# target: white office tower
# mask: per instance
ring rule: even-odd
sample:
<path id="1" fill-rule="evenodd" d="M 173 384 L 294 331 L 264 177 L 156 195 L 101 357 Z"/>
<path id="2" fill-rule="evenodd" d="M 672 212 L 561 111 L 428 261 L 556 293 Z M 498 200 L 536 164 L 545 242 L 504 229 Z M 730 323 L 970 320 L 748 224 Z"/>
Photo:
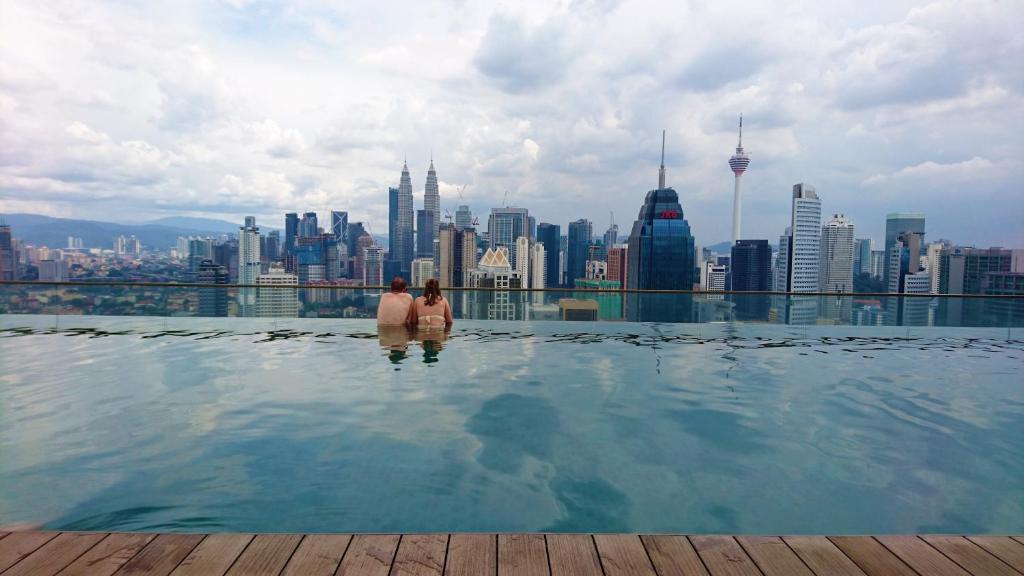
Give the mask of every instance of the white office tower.
<path id="1" fill-rule="evenodd" d="M 528 238 L 524 236 L 519 236 L 516 241 L 515 260 L 515 271 L 519 274 L 523 287 L 530 287 L 529 278 L 530 271 L 529 260 L 530 252 L 529 245 L 530 243 Z"/>
<path id="2" fill-rule="evenodd" d="M 845 215 L 835 214 L 821 229 L 820 260 L 819 278 L 820 282 L 820 292 L 853 292 L 854 225 Z"/>
<path id="3" fill-rule="evenodd" d="M 821 233 L 821 204 L 813 186 L 802 183 L 793 186 L 790 245 L 787 254 L 787 292 L 817 292 L 819 288 L 820 247 Z"/>
<path id="4" fill-rule="evenodd" d="M 701 270 L 701 285 L 704 291 L 709 292 L 720 292 L 725 290 L 726 286 L 726 278 L 727 266 L 710 262 L 705 262 Z M 715 299 L 721 299 L 721 295 L 717 295 Z"/>
<path id="5" fill-rule="evenodd" d="M 729 159 L 729 164 L 734 174 L 734 198 L 732 232 L 732 243 L 734 246 L 740 238 L 741 232 L 741 179 L 746 170 L 749 165 L 750 160 L 748 155 L 744 151 L 742 144 L 742 114 L 739 121 L 739 139 L 735 154 Z"/>
<path id="6" fill-rule="evenodd" d="M 926 253 L 926 258 L 927 262 L 926 269 L 930 278 L 930 285 L 929 290 L 931 294 L 939 294 L 939 287 L 941 271 L 941 253 L 943 249 L 951 248 L 950 244 L 943 241 L 935 242 L 928 245 Z"/>
<path id="7" fill-rule="evenodd" d="M 784 292 L 788 291 L 788 257 L 791 243 L 792 231 L 790 227 L 787 227 L 782 235 L 780 235 L 778 249 L 776 253 L 775 265 L 773 279 L 773 290 L 777 292 Z"/>
<path id="8" fill-rule="evenodd" d="M 530 250 L 530 262 L 529 287 L 537 290 L 541 290 L 546 288 L 547 281 L 546 276 L 546 267 L 547 255 L 543 244 L 537 241 Z M 532 300 L 535 305 L 541 305 L 544 301 L 544 292 L 532 292 Z"/>
<path id="9" fill-rule="evenodd" d="M 300 305 L 297 287 L 298 283 L 297 275 L 285 272 L 283 267 L 276 265 L 270 267 L 266 274 L 260 274 L 253 282 L 259 286 L 256 290 L 257 301 L 256 310 L 259 317 L 298 317 Z"/>
<path id="10" fill-rule="evenodd" d="M 260 233 L 253 216 L 246 216 L 245 225 L 240 228 L 239 239 L 238 274 L 239 283 L 245 285 L 255 285 L 261 271 Z M 239 316 L 252 316 L 255 312 L 256 297 L 255 288 L 240 288 L 239 293 Z"/>
<path id="11" fill-rule="evenodd" d="M 417 287 L 421 287 L 425 286 L 426 280 L 434 277 L 434 262 L 432 258 L 418 258 L 412 261 L 412 286 Z"/>

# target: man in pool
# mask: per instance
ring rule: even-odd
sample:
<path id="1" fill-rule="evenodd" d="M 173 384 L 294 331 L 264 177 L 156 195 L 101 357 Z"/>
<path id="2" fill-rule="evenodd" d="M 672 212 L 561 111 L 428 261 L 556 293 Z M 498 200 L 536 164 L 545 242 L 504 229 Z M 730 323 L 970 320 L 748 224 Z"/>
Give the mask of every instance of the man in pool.
<path id="1" fill-rule="evenodd" d="M 377 317 L 379 326 L 404 326 L 414 299 L 407 291 L 406 281 L 401 276 L 396 276 L 391 283 L 391 291 L 382 295 L 378 306 Z"/>

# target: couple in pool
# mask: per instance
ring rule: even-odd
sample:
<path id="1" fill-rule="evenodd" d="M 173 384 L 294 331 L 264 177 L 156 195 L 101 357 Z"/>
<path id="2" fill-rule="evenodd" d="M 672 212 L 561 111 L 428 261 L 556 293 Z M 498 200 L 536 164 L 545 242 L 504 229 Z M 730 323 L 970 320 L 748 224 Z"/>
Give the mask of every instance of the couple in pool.
<path id="1" fill-rule="evenodd" d="M 378 326 L 403 326 L 420 329 L 447 330 L 454 324 L 451 309 L 448 302 L 441 294 L 438 281 L 434 279 L 427 279 L 422 296 L 414 299 L 408 292 L 405 280 L 396 276 L 391 283 L 391 291 L 382 295 L 377 312 Z"/>

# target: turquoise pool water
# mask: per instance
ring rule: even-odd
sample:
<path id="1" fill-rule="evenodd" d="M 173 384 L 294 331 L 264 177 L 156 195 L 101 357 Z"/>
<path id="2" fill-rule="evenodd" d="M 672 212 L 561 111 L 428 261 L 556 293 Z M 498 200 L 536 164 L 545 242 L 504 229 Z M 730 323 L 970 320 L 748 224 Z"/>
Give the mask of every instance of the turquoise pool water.
<path id="1" fill-rule="evenodd" d="M 583 323 L 461 322 L 446 340 L 440 334 L 406 343 L 401 334 L 379 334 L 368 321 L 55 317 L 0 315 L 0 524 L 22 522 L 60 529 L 202 531 L 578 531 L 765 533 L 1024 532 L 1024 340 L 1005 329 Z"/>

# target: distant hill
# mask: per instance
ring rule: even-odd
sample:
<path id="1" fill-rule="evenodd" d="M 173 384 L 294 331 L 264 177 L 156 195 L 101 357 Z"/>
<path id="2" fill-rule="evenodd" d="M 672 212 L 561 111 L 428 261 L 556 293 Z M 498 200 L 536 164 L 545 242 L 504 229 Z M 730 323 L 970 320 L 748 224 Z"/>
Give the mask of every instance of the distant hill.
<path id="1" fill-rule="evenodd" d="M 719 243 L 707 246 L 704 247 L 720 255 L 729 255 L 731 252 L 731 241 L 724 241 Z"/>
<path id="2" fill-rule="evenodd" d="M 30 214 L 5 214 L 1 218 L 11 226 L 13 236 L 29 244 L 59 248 L 67 246 L 67 236 L 82 237 L 85 248 L 113 248 L 114 240 L 119 235 L 134 235 L 148 248 L 166 249 L 174 247 L 178 236 L 198 235 L 203 236 L 219 236 L 228 232 L 228 222 L 216 220 L 184 218 L 179 220 L 194 221 L 195 226 L 187 226 L 188 222 L 182 222 L 178 225 L 163 223 L 125 224 L 97 221 L 60 218 Z M 237 233 L 238 225 L 232 224 L 229 232 Z"/>
<path id="3" fill-rule="evenodd" d="M 242 222 L 231 222 L 223 220 L 215 219 L 192 217 L 166 217 L 158 219 L 149 221 L 144 223 L 144 225 L 152 225 L 183 229 L 202 230 L 223 233 L 237 234 Z M 257 220 L 257 224 L 262 228 L 264 227 Z"/>

